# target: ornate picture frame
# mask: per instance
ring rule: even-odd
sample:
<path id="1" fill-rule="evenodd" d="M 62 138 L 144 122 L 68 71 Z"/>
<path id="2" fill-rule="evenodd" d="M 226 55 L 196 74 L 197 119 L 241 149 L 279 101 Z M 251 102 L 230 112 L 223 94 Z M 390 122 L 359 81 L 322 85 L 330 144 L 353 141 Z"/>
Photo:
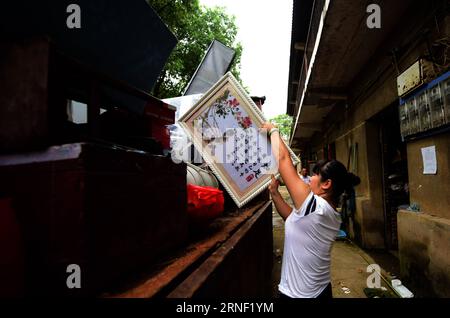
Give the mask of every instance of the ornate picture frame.
<path id="1" fill-rule="evenodd" d="M 277 166 L 267 134 L 259 129 L 266 120 L 263 114 L 230 72 L 228 72 L 198 100 L 198 102 L 179 119 L 179 123 L 221 183 L 233 199 L 238 207 L 242 207 L 257 195 L 267 188 L 271 181 L 271 174 L 278 176 Z M 288 146 L 294 166 L 301 162 Z"/>

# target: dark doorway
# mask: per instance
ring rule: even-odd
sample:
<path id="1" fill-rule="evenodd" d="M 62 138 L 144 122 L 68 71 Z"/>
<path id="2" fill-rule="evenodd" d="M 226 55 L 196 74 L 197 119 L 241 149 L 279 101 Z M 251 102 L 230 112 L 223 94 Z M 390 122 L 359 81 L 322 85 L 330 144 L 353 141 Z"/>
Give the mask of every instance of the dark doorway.
<path id="1" fill-rule="evenodd" d="M 400 208 L 409 206 L 409 189 L 408 172 L 406 143 L 401 140 L 400 128 L 398 110 L 398 105 L 394 103 L 378 114 L 374 118 L 379 126 L 379 138 L 381 150 L 381 161 L 383 184 L 384 212 L 385 226 L 385 245 L 388 250 L 398 250 L 397 219 L 397 213 Z"/>
<path id="2" fill-rule="evenodd" d="M 327 144 L 325 145 L 323 150 L 324 152 L 324 159 L 329 160 L 336 159 L 336 151 L 335 142 L 330 143 L 332 144 Z"/>

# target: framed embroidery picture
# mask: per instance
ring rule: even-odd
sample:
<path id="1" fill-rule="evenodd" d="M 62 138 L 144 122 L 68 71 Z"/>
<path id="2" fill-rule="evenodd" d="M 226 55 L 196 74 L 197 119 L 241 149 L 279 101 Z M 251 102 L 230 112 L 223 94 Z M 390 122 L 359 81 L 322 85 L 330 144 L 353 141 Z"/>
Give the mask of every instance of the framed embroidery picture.
<path id="1" fill-rule="evenodd" d="M 231 73 L 227 73 L 212 87 L 202 97 L 196 104 L 179 119 L 179 123 L 219 180 L 238 206 L 242 207 L 263 190 L 267 188 L 271 181 L 271 174 L 278 174 L 276 161 L 266 132 L 259 129 L 266 120 L 262 113 Z M 289 148 L 294 165 L 298 164 L 299 160 Z"/>

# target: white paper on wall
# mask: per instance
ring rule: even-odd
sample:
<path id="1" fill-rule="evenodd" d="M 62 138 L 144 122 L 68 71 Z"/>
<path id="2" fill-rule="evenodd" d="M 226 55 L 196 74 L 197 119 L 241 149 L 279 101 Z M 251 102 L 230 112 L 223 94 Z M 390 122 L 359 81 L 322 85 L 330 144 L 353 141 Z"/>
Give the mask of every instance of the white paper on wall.
<path id="1" fill-rule="evenodd" d="M 423 165 L 424 171 L 423 169 L 423 174 L 436 174 L 437 172 L 437 168 L 436 151 L 435 146 L 431 146 L 427 147 L 421 148 L 422 157 L 423 161 Z"/>

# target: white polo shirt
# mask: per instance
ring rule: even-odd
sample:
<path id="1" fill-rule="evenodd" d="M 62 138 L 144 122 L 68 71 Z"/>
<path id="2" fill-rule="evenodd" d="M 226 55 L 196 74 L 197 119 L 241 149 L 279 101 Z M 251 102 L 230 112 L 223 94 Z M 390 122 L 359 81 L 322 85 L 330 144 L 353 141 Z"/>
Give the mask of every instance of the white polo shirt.
<path id="1" fill-rule="evenodd" d="M 285 222 L 285 237 L 281 277 L 279 288 L 280 292 L 292 298 L 316 298 L 327 286 L 331 280 L 330 270 L 331 258 L 331 247 L 339 231 L 341 223 L 341 215 L 324 199 L 319 196 L 315 195 L 311 192 L 306 199 L 299 210 L 294 209 Z"/>

